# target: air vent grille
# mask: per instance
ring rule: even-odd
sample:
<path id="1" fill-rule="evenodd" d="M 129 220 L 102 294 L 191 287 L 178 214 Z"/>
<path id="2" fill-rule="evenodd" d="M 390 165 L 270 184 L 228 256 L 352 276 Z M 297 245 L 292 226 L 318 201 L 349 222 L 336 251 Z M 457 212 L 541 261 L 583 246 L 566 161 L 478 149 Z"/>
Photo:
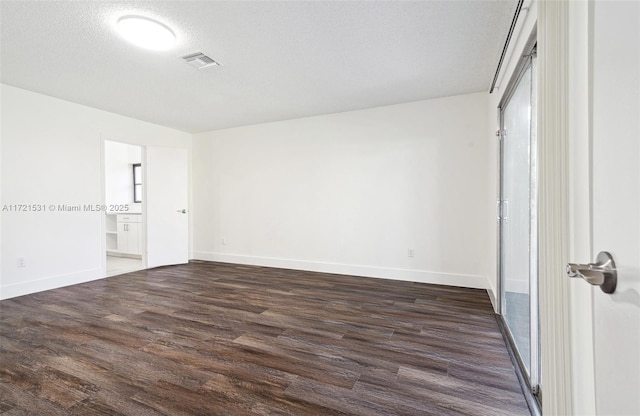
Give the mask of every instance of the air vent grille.
<path id="1" fill-rule="evenodd" d="M 197 69 L 202 69 L 210 67 L 220 66 L 220 63 L 219 63 L 210 57 L 201 52 L 197 52 L 181 57 L 182 60 L 189 65 Z"/>

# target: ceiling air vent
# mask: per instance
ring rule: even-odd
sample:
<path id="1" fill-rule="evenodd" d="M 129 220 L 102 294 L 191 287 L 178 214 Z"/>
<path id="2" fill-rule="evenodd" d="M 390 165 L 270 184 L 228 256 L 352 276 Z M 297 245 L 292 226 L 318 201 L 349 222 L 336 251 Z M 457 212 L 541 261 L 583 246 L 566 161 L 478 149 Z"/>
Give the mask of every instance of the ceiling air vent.
<path id="1" fill-rule="evenodd" d="M 220 66 L 220 64 L 208 56 L 201 52 L 196 52 L 191 54 L 181 57 L 182 60 L 189 65 L 197 69 L 203 69 L 209 67 Z"/>

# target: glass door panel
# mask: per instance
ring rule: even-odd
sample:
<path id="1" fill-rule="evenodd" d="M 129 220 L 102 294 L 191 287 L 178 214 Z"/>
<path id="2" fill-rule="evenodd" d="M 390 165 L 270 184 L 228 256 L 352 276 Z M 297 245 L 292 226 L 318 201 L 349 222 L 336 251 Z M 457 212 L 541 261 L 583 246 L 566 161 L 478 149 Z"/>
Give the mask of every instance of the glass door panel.
<path id="1" fill-rule="evenodd" d="M 531 154 L 532 110 L 532 68 L 529 64 L 502 110 L 501 210 L 501 312 L 514 344 L 514 348 L 519 356 L 527 376 L 531 377 L 532 350 L 531 301 L 531 220 L 532 216 L 531 203 Z"/>

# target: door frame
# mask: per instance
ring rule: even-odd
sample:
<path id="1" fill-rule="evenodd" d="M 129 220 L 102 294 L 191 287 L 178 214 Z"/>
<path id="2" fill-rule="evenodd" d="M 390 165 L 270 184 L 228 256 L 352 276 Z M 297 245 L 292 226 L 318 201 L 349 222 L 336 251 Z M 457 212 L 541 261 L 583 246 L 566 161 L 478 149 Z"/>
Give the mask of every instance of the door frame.
<path id="1" fill-rule="evenodd" d="M 590 120 L 590 57 L 593 2 L 543 1 L 538 5 L 538 102 L 539 218 L 539 251 L 542 390 L 543 414 L 595 414 L 595 373 L 594 369 L 592 291 L 590 286 L 573 282 L 565 275 L 564 268 L 568 261 L 590 261 L 591 249 Z"/>

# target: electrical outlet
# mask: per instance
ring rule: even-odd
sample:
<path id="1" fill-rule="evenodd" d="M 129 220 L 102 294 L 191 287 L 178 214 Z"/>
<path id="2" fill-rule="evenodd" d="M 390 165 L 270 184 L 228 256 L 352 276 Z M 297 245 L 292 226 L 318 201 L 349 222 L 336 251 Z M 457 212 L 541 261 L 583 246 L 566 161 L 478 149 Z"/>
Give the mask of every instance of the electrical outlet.
<path id="1" fill-rule="evenodd" d="M 227 243 L 226 238 L 222 238 L 221 241 L 222 245 L 227 245 Z"/>
<path id="2" fill-rule="evenodd" d="M 415 251 L 414 253 L 414 249 L 410 248 L 409 250 L 408 248 L 408 257 L 414 257 Z"/>
<path id="3" fill-rule="evenodd" d="M 17 257 L 17 266 L 18 268 L 22 268 L 26 267 L 25 259 L 23 257 L 19 257 L 18 259 Z"/>

